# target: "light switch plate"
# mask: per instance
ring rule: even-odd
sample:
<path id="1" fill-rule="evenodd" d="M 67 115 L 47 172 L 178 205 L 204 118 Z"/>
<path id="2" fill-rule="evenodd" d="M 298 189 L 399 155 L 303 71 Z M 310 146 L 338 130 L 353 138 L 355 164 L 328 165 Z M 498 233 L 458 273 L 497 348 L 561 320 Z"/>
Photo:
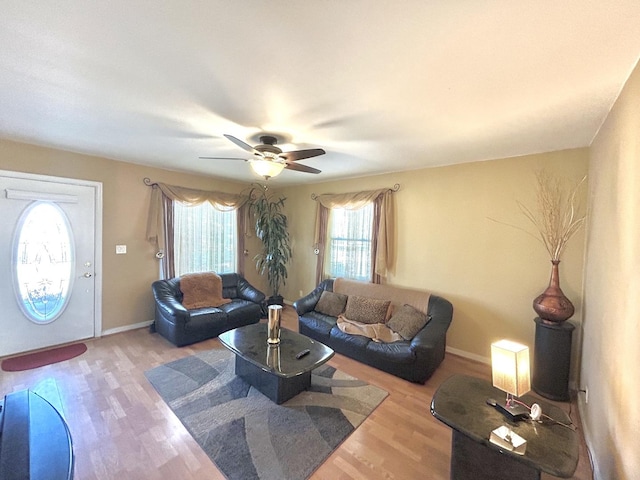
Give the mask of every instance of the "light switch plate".
<path id="1" fill-rule="evenodd" d="M 116 254 L 126 254 L 127 252 L 127 246 L 125 245 L 116 245 Z"/>

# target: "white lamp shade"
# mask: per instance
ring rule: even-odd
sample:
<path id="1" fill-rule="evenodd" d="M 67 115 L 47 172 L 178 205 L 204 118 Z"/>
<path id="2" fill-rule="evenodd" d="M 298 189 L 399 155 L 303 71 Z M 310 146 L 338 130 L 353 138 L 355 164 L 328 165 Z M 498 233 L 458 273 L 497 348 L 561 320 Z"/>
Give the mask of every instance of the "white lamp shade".
<path id="1" fill-rule="evenodd" d="M 283 163 L 266 160 L 250 160 L 251 167 L 257 174 L 263 177 L 274 177 L 280 174 L 286 165 Z"/>
<path id="2" fill-rule="evenodd" d="M 530 369 L 529 350 L 527 346 L 508 340 L 501 340 L 491 345 L 492 378 L 494 386 L 504 391 L 517 397 L 525 394 L 530 391 Z"/>

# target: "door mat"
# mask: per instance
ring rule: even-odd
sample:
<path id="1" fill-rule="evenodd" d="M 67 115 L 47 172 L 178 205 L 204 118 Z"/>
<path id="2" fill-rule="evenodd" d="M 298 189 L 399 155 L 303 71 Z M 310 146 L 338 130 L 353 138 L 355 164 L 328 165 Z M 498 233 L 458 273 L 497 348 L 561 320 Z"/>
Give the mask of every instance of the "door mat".
<path id="1" fill-rule="evenodd" d="M 88 349 L 84 343 L 78 343 L 61 347 L 35 352 L 6 359 L 2 361 L 1 367 L 3 371 L 11 372 L 28 370 L 71 359 L 84 353 Z"/>
<path id="2" fill-rule="evenodd" d="M 345 439 L 367 418 L 388 395 L 386 391 L 350 376 L 326 364 L 312 371 L 311 387 L 283 404 L 277 405 L 234 374 L 233 355 L 225 350 L 210 350 L 157 367 L 145 373 L 147 378 L 204 451 L 228 480 L 303 480 L 308 478 Z"/>

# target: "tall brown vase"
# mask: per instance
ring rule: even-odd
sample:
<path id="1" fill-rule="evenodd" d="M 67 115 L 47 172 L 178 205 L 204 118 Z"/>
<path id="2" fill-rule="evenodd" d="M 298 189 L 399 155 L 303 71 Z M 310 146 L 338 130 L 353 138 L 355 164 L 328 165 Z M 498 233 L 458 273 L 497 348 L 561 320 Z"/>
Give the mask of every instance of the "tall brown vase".
<path id="1" fill-rule="evenodd" d="M 574 313 L 574 307 L 570 300 L 563 293 L 559 285 L 559 277 L 558 266 L 561 260 L 552 260 L 552 270 L 549 285 L 544 292 L 533 301 L 533 309 L 543 321 L 553 323 L 562 323 L 571 317 Z"/>

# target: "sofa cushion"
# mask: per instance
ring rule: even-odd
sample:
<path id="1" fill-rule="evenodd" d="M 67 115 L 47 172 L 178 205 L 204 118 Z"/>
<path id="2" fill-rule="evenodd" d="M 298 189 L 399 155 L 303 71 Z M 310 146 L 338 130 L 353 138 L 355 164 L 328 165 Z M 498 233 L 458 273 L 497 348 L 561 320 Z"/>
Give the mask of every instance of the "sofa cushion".
<path id="1" fill-rule="evenodd" d="M 344 312 L 347 301 L 347 295 L 340 294 L 324 290 L 314 309 L 315 311 L 330 316 L 337 317 Z"/>
<path id="2" fill-rule="evenodd" d="M 311 311 L 299 317 L 299 332 L 304 335 L 308 336 L 321 342 L 322 343 L 328 344 L 330 340 L 330 334 L 332 329 L 336 324 L 336 318 L 334 317 L 319 313 L 314 311 Z"/>
<path id="3" fill-rule="evenodd" d="M 406 304 L 396 310 L 388 321 L 387 326 L 406 340 L 411 340 L 427 323 L 429 319 L 427 315 L 410 305 Z"/>
<path id="4" fill-rule="evenodd" d="M 254 323 L 260 319 L 261 315 L 261 305 L 243 299 L 235 298 L 231 302 L 221 306 L 218 308 L 228 315 L 227 322 L 229 329 L 236 328 L 247 324 Z"/>
<path id="5" fill-rule="evenodd" d="M 371 359 L 370 363 L 375 365 L 379 368 L 384 367 L 393 368 L 393 366 L 398 364 L 413 365 L 416 360 L 416 354 L 411 348 L 409 342 L 403 341 L 391 343 L 371 342 L 366 345 L 366 355 Z"/>
<path id="6" fill-rule="evenodd" d="M 385 323 L 387 317 L 387 313 L 390 305 L 390 301 L 381 300 L 373 298 L 355 295 L 350 295 L 347 300 L 346 308 L 344 316 L 351 320 L 363 323 L 373 324 L 376 323 Z"/>
<path id="7" fill-rule="evenodd" d="M 206 307 L 190 311 L 190 320 L 184 324 L 184 329 L 189 332 L 205 331 L 212 327 L 210 326 L 217 323 L 222 324 L 226 323 L 228 316 L 225 312 L 218 308 L 214 307 Z"/>
<path id="8" fill-rule="evenodd" d="M 332 328 L 330 333 L 331 343 L 331 348 L 340 353 L 347 353 L 351 355 L 356 352 L 364 353 L 366 347 L 368 343 L 372 342 L 371 338 L 359 335 L 354 335 L 342 332 L 337 325 Z"/>

